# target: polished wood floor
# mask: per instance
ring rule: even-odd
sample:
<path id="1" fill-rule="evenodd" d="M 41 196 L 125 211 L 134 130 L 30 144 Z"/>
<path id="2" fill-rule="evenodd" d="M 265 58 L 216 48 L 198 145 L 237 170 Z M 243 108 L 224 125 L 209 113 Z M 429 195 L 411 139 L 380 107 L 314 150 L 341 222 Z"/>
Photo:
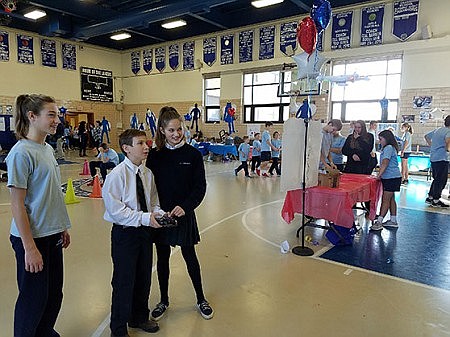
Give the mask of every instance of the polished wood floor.
<path id="1" fill-rule="evenodd" d="M 450 336 L 450 292 L 427 286 L 312 257 L 299 257 L 291 253 L 281 254 L 279 244 L 286 239 L 292 247 L 298 244 L 295 234 L 300 216 L 290 226 L 282 221 L 280 213 L 284 196 L 279 190 L 279 178 L 255 178 L 235 177 L 233 170 L 237 162 L 225 163 L 207 162 L 206 166 L 208 186 L 206 198 L 196 212 L 203 238 L 197 249 L 201 265 L 206 296 L 215 309 L 215 318 L 206 322 L 196 310 L 194 293 L 180 253 L 175 249 L 171 261 L 170 295 L 171 301 L 168 313 L 160 322 L 161 330 L 155 335 L 175 337 L 241 337 L 317 336 L 322 337 L 379 336 Z M 65 337 L 109 337 L 109 313 L 111 292 L 110 225 L 103 220 L 103 203 L 101 199 L 82 199 L 81 203 L 67 206 L 72 223 L 72 244 L 65 253 L 65 281 L 63 306 L 57 323 L 57 330 Z M 11 215 L 8 190 L 5 183 L 0 183 L 0 336 L 12 336 L 13 309 L 17 293 L 15 277 L 15 260 L 8 240 Z M 398 198 L 401 208 L 425 209 L 424 200 L 429 184 L 425 179 L 412 177 L 418 181 L 413 187 L 403 188 Z M 78 163 L 61 166 L 63 180 L 80 178 L 82 160 L 73 153 L 66 158 Z M 321 244 L 312 247 L 318 253 L 328 248 L 328 242 L 321 229 L 308 229 L 308 233 Z M 150 307 L 159 301 L 158 284 L 154 273 Z M 146 336 L 144 332 L 130 329 L 130 336 Z M 431 242 L 416 249 L 427 249 Z"/>

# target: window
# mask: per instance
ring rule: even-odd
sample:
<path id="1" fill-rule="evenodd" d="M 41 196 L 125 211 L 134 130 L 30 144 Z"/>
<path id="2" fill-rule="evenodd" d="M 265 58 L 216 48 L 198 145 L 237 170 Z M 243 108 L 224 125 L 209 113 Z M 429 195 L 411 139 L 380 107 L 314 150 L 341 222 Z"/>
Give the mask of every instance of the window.
<path id="1" fill-rule="evenodd" d="M 243 95 L 244 99 L 244 123 L 262 123 L 268 121 L 276 123 L 282 123 L 289 118 L 289 97 L 277 97 L 279 83 L 280 71 L 276 71 L 272 71 L 244 74 L 244 91 Z M 286 82 L 290 82 L 291 79 L 285 79 Z M 290 86 L 290 83 L 285 84 Z"/>
<path id="2" fill-rule="evenodd" d="M 204 81 L 204 89 L 205 123 L 211 123 L 220 122 L 221 117 L 220 108 L 220 77 L 216 77 L 212 78 L 206 78 Z"/>
<path id="3" fill-rule="evenodd" d="M 342 63 L 337 63 L 332 66 L 332 76 L 349 76 L 356 74 L 363 76 L 367 76 L 369 80 L 358 80 L 353 82 L 349 81 L 344 85 L 333 84 L 331 92 L 331 100 L 332 118 L 340 119 L 343 121 L 361 120 L 368 121 L 373 120 L 381 122 L 395 122 L 397 118 L 400 90 L 402 59 L 398 56 L 388 58 L 372 60 L 356 61 L 349 61 Z M 385 112 L 381 110 L 380 100 L 384 98 L 388 100 L 388 108 Z"/>

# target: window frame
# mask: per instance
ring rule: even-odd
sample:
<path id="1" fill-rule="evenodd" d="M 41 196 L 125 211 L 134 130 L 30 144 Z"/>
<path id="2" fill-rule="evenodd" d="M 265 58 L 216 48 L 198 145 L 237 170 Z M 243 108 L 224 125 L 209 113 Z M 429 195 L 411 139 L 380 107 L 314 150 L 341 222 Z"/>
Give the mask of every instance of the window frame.
<path id="1" fill-rule="evenodd" d="M 211 90 L 221 90 L 221 78 L 219 74 L 214 74 L 216 75 L 212 75 L 203 78 L 204 88 L 203 93 L 204 107 L 205 111 L 204 114 L 205 118 L 204 122 L 208 124 L 212 124 L 220 122 L 222 120 L 220 104 L 220 92 L 219 95 L 219 105 L 207 105 L 206 102 L 207 92 Z M 216 77 L 219 81 L 219 87 L 215 87 L 207 88 L 206 86 L 206 82 L 207 80 L 216 79 Z M 219 120 L 210 120 L 210 111 L 213 110 L 219 110 Z"/>

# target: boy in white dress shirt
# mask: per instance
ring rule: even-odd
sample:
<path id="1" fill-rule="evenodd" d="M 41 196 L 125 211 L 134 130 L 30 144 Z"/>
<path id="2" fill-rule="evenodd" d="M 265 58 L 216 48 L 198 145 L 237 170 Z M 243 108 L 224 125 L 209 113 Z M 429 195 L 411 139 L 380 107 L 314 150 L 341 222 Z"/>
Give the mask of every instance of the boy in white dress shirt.
<path id="1" fill-rule="evenodd" d="M 149 320 L 149 312 L 148 303 L 150 292 L 153 248 L 150 227 L 161 228 L 155 218 L 164 214 L 159 205 L 159 201 L 152 173 L 142 162 L 147 158 L 149 149 L 145 132 L 134 129 L 128 129 L 119 136 L 119 144 L 122 151 L 126 156 L 125 160 L 114 168 L 109 174 L 103 187 L 102 194 L 106 210 L 104 216 L 105 220 L 113 223 L 111 238 L 111 251 L 113 264 L 111 320 L 110 325 L 112 337 L 129 337 L 127 327 L 136 328 L 152 333 L 158 331 L 159 327 L 157 323 Z"/>

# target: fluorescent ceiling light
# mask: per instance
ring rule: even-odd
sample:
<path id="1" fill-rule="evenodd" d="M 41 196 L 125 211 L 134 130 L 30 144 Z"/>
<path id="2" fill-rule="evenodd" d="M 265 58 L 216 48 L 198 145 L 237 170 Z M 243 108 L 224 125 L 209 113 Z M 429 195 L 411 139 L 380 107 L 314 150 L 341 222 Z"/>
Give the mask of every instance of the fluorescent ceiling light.
<path id="1" fill-rule="evenodd" d="M 186 21 L 182 20 L 175 20 L 177 21 L 173 21 L 165 23 L 164 23 L 161 25 L 162 27 L 167 29 L 171 29 L 179 27 L 184 26 L 186 25 Z"/>
<path id="2" fill-rule="evenodd" d="M 132 36 L 128 33 L 118 33 L 116 34 L 111 36 L 110 38 L 117 41 L 127 39 L 131 37 Z"/>
<path id="3" fill-rule="evenodd" d="M 257 1 L 252 1 L 251 3 L 254 7 L 259 8 L 270 6 L 276 4 L 281 3 L 285 0 L 255 0 Z"/>
<path id="4" fill-rule="evenodd" d="M 36 9 L 36 10 L 31 11 L 23 15 L 25 16 L 25 17 L 36 20 L 45 16 L 46 16 L 46 12 L 41 10 Z"/>

